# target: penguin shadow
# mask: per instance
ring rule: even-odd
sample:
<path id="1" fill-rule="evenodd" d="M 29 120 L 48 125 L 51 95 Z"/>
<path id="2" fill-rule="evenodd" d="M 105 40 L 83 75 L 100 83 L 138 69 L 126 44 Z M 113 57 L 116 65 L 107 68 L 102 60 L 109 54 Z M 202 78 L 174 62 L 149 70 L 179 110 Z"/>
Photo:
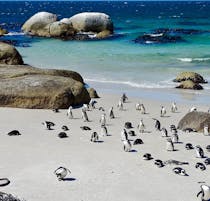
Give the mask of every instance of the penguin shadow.
<path id="1" fill-rule="evenodd" d="M 144 131 L 143 134 L 148 134 L 152 133 L 152 131 Z"/>
<path id="2" fill-rule="evenodd" d="M 176 152 L 180 150 L 177 149 L 173 149 L 175 150 L 166 150 L 169 152 Z"/>
<path id="3" fill-rule="evenodd" d="M 183 142 L 177 142 L 174 144 L 183 144 Z"/>
<path id="4" fill-rule="evenodd" d="M 101 140 L 97 140 L 99 141 L 96 141 L 96 143 L 103 143 L 105 141 Z"/>
<path id="5" fill-rule="evenodd" d="M 167 118 L 172 117 L 168 115 L 166 116 L 159 116 L 162 118 Z"/>
<path id="6" fill-rule="evenodd" d="M 137 150 L 133 149 L 128 152 L 130 152 L 134 153 L 138 151 Z"/>
<path id="7" fill-rule="evenodd" d="M 62 181 L 75 181 L 77 179 L 75 178 L 66 178 L 62 179 Z"/>

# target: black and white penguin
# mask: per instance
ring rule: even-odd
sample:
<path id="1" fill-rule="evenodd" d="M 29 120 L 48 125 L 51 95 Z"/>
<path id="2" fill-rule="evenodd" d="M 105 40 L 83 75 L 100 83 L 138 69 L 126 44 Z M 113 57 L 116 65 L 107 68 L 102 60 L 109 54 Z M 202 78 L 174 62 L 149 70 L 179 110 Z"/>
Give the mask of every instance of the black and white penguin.
<path id="1" fill-rule="evenodd" d="M 64 132 L 60 132 L 58 135 L 59 138 L 67 138 L 69 136 Z"/>
<path id="2" fill-rule="evenodd" d="M 175 149 L 174 150 L 174 145 L 171 139 L 172 138 L 168 138 L 166 142 L 166 150 L 169 151 L 174 151 Z"/>
<path id="3" fill-rule="evenodd" d="M 132 147 L 130 140 L 124 140 L 123 143 L 123 148 L 125 152 L 130 152 Z"/>
<path id="4" fill-rule="evenodd" d="M 186 150 L 189 150 L 194 149 L 193 145 L 191 143 L 187 143 L 185 146 Z"/>
<path id="5" fill-rule="evenodd" d="M 158 159 L 156 159 L 154 163 L 157 167 L 162 168 L 160 167 L 164 167 L 163 161 Z"/>
<path id="6" fill-rule="evenodd" d="M 196 154 L 198 158 L 204 158 L 204 152 L 202 148 L 200 147 L 202 146 L 197 145 L 196 147 L 195 145 Z"/>
<path id="7" fill-rule="evenodd" d="M 179 137 L 177 133 L 173 133 L 175 134 L 172 134 L 171 138 L 173 143 L 178 143 L 179 141 Z"/>
<path id="8" fill-rule="evenodd" d="M 128 134 L 131 136 L 136 136 L 135 131 L 134 130 L 130 130 L 129 132 L 128 130 Z"/>
<path id="9" fill-rule="evenodd" d="M 160 131 L 161 130 L 161 126 L 160 121 L 154 118 L 152 119 L 155 120 L 155 126 L 156 130 Z"/>
<path id="10" fill-rule="evenodd" d="M 72 172 L 68 169 L 64 167 L 61 167 L 57 168 L 54 172 L 54 173 L 57 177 L 59 181 L 64 180 L 68 173 L 70 173 Z"/>
<path id="11" fill-rule="evenodd" d="M 103 107 L 99 107 L 99 109 L 97 110 L 105 112 L 105 109 Z"/>
<path id="12" fill-rule="evenodd" d="M 127 141 L 128 139 L 128 135 L 126 129 L 123 129 L 121 132 L 121 141 Z"/>
<path id="13" fill-rule="evenodd" d="M 166 114 L 166 110 L 164 106 L 161 106 L 160 117 L 164 117 Z"/>
<path id="14" fill-rule="evenodd" d="M 183 168 L 179 167 L 175 167 L 174 169 L 173 167 L 173 172 L 176 174 L 183 176 L 187 176 L 187 174 L 185 170 Z"/>
<path id="15" fill-rule="evenodd" d="M 0 178 L 0 187 L 7 186 L 9 183 L 10 185 L 10 180 L 6 178 Z"/>
<path id="16" fill-rule="evenodd" d="M 113 108 L 112 106 L 109 110 L 109 115 L 110 119 L 114 119 L 115 118 Z"/>
<path id="17" fill-rule="evenodd" d="M 100 121 L 99 121 L 101 124 L 101 126 L 106 126 L 106 114 L 104 112 L 101 116 Z"/>
<path id="18" fill-rule="evenodd" d="M 44 121 L 44 122 L 41 123 L 47 128 L 45 129 L 51 130 L 52 128 L 51 127 L 56 125 L 52 122 L 48 121 Z"/>
<path id="19" fill-rule="evenodd" d="M 54 108 L 52 111 L 55 113 L 58 113 L 59 111 L 59 109 L 58 108 Z"/>
<path id="20" fill-rule="evenodd" d="M 204 164 L 199 162 L 197 162 L 195 166 L 195 168 L 197 168 L 198 170 L 198 168 L 203 171 L 207 169 L 206 168 Z"/>
<path id="21" fill-rule="evenodd" d="M 123 101 L 120 97 L 120 99 L 117 106 L 121 112 L 123 109 Z"/>
<path id="22" fill-rule="evenodd" d="M 63 129 L 61 130 L 67 131 L 70 129 L 66 126 L 64 124 L 61 128 Z"/>
<path id="23" fill-rule="evenodd" d="M 108 135 L 108 131 L 106 126 L 104 125 L 105 126 L 101 126 L 101 130 L 100 135 L 103 136 L 107 136 Z"/>
<path id="24" fill-rule="evenodd" d="M 160 131 L 161 131 L 162 137 L 168 137 L 168 133 L 167 129 L 163 127 Z"/>
<path id="25" fill-rule="evenodd" d="M 171 111 L 173 113 L 175 113 L 178 109 L 176 103 L 177 102 L 172 102 Z"/>
<path id="26" fill-rule="evenodd" d="M 209 201 L 210 199 L 210 186 L 204 184 L 200 186 L 201 190 L 202 191 L 198 192 L 197 197 L 201 194 L 201 201 Z"/>
<path id="27" fill-rule="evenodd" d="M 208 158 L 204 160 L 204 164 L 206 165 L 210 165 L 210 158 Z"/>
<path id="28" fill-rule="evenodd" d="M 90 103 L 89 104 L 92 109 L 95 109 L 95 103 L 96 105 L 97 101 L 91 99 Z"/>
<path id="29" fill-rule="evenodd" d="M 98 136 L 97 132 L 93 132 L 91 136 L 91 137 L 90 141 L 93 142 L 97 142 L 99 140 L 99 136 Z"/>
<path id="30" fill-rule="evenodd" d="M 182 130 L 187 133 L 193 132 L 196 132 L 196 130 L 192 128 L 186 128 Z"/>
<path id="31" fill-rule="evenodd" d="M 73 107 L 71 106 L 70 105 L 67 111 L 67 116 L 70 118 L 68 119 L 73 119 L 73 112 L 72 111 Z"/>
<path id="32" fill-rule="evenodd" d="M 124 104 L 128 99 L 128 98 L 124 92 L 121 98 Z"/>
<path id="33" fill-rule="evenodd" d="M 13 130 L 9 132 L 8 135 L 11 136 L 17 136 L 22 134 L 17 130 Z"/>
<path id="34" fill-rule="evenodd" d="M 126 129 L 130 129 L 133 128 L 132 123 L 130 122 L 125 122 L 124 126 Z"/>
<path id="35" fill-rule="evenodd" d="M 137 127 L 138 128 L 140 133 L 144 133 L 145 127 L 145 123 L 144 125 L 143 119 L 141 119 Z"/>
<path id="36" fill-rule="evenodd" d="M 88 116 L 86 111 L 88 110 L 83 106 L 82 111 L 82 118 L 84 121 L 85 122 L 89 122 Z"/>
<path id="37" fill-rule="evenodd" d="M 210 145 L 207 145 L 206 148 L 207 152 L 210 152 Z"/>
<path id="38" fill-rule="evenodd" d="M 91 128 L 87 126 L 81 126 L 80 128 L 85 131 L 87 131 L 91 130 Z"/>
<path id="39" fill-rule="evenodd" d="M 147 153 L 143 155 L 143 160 L 152 160 L 153 159 L 150 153 Z"/>
<path id="40" fill-rule="evenodd" d="M 139 138 L 138 138 L 134 140 L 133 145 L 143 144 L 143 140 Z"/>

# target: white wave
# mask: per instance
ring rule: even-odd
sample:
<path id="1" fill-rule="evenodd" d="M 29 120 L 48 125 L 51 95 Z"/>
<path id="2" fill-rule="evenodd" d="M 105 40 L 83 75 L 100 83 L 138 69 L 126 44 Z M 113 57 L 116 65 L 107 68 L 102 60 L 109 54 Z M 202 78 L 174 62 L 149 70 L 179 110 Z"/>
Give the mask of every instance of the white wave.
<path id="1" fill-rule="evenodd" d="M 12 36 L 21 35 L 26 35 L 22 32 L 8 32 L 10 33 L 4 35 L 8 36 Z"/>
<path id="2" fill-rule="evenodd" d="M 208 58 L 176 58 L 180 61 L 185 62 L 199 62 L 210 61 L 210 60 L 209 56 Z"/>
<path id="3" fill-rule="evenodd" d="M 139 83 L 128 81 L 109 80 L 105 80 L 101 79 L 100 80 L 96 79 L 91 79 L 87 78 L 86 80 L 85 78 L 85 82 L 96 82 L 100 83 L 117 84 L 126 85 L 131 87 L 140 88 L 145 88 L 149 89 L 158 88 L 170 88 L 175 86 L 175 84 L 170 80 L 162 81 L 158 83 Z"/>

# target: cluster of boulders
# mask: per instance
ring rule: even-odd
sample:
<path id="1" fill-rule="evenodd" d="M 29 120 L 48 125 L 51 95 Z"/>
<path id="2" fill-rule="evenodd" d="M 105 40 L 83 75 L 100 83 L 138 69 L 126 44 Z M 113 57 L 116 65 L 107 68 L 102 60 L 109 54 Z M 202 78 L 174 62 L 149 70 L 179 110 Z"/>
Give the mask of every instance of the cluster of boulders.
<path id="1" fill-rule="evenodd" d="M 89 103 L 91 97 L 95 98 L 98 97 L 97 92 L 92 88 L 87 90 L 84 83 L 83 79 L 79 73 L 73 71 L 65 70 L 43 69 L 32 67 L 27 65 L 23 65 L 23 61 L 21 56 L 17 50 L 12 46 L 8 44 L 0 42 L 0 86 L 1 84 L 0 93 L 0 106 L 16 107 L 27 108 L 43 108 L 47 109 L 56 108 L 64 109 L 69 107 L 71 105 L 80 105 L 85 103 Z"/>
<path id="2" fill-rule="evenodd" d="M 181 73 L 176 77 L 177 78 L 172 81 L 181 83 L 175 88 L 188 89 L 201 90 L 203 89 L 202 85 L 199 84 L 204 84 L 208 82 L 199 74 L 194 72 L 183 72 Z"/>
<path id="3" fill-rule="evenodd" d="M 77 40 L 92 39 L 92 38 L 96 39 L 100 39 L 108 37 L 113 34 L 113 23 L 110 17 L 104 13 L 90 12 L 86 12 L 77 14 L 69 18 L 65 18 L 58 21 L 57 15 L 47 12 L 38 12 L 30 18 L 23 24 L 22 29 L 23 32 L 29 35 L 35 36 L 46 37 L 59 38 L 69 40 Z"/>

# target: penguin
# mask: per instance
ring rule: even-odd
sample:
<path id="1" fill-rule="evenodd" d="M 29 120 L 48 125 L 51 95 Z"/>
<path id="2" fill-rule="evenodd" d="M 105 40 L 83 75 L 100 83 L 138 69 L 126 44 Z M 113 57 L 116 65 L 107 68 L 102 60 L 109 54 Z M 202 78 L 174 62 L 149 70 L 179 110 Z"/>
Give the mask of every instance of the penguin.
<path id="1" fill-rule="evenodd" d="M 168 137 L 168 133 L 167 129 L 163 127 L 160 131 L 161 131 L 162 137 Z"/>
<path id="2" fill-rule="evenodd" d="M 143 140 L 139 138 L 138 138 L 134 140 L 133 145 L 143 144 Z"/>
<path id="3" fill-rule="evenodd" d="M 121 132 L 121 141 L 127 141 L 128 139 L 128 135 L 125 129 L 124 128 Z"/>
<path id="4" fill-rule="evenodd" d="M 141 112 L 141 114 L 146 114 L 146 110 L 144 104 L 140 104 L 140 109 L 139 109 Z"/>
<path id="5" fill-rule="evenodd" d="M 8 135 L 11 136 L 17 136 L 22 134 L 17 130 L 13 130 L 9 132 Z"/>
<path id="6" fill-rule="evenodd" d="M 174 151 L 175 149 L 174 150 L 174 145 L 171 138 L 168 138 L 166 142 L 166 150 L 169 151 Z"/>
<path id="7" fill-rule="evenodd" d="M 61 167 L 57 168 L 54 172 L 54 173 L 57 177 L 59 181 L 64 180 L 68 173 L 70 173 L 72 172 L 68 169 L 64 167 Z"/>
<path id="8" fill-rule="evenodd" d="M 67 111 L 67 115 L 69 119 L 73 119 L 73 112 L 72 111 L 73 107 L 71 106 L 70 105 Z"/>
<path id="9" fill-rule="evenodd" d="M 193 107 L 189 109 L 189 112 L 193 112 L 197 111 L 197 109 L 194 105 Z"/>
<path id="10" fill-rule="evenodd" d="M 123 101 L 120 99 L 117 106 L 121 112 L 123 109 Z"/>
<path id="11" fill-rule="evenodd" d="M 173 130 L 177 130 L 175 125 L 171 124 L 173 125 L 170 125 L 170 130 L 172 133 Z"/>
<path id="12" fill-rule="evenodd" d="M 173 113 L 174 113 L 178 110 L 177 107 L 176 102 L 172 102 L 171 111 Z"/>
<path id="13" fill-rule="evenodd" d="M 101 116 L 100 120 L 101 126 L 106 126 L 106 114 L 104 112 Z"/>
<path id="14" fill-rule="evenodd" d="M 124 144 L 123 148 L 125 152 L 130 152 L 132 147 L 131 142 L 128 140 L 124 140 L 123 143 Z"/>
<path id="15" fill-rule="evenodd" d="M 200 147 L 202 146 L 197 145 L 196 147 L 195 145 L 196 154 L 198 158 L 204 158 L 204 152 L 202 148 Z"/>
<path id="16" fill-rule="evenodd" d="M 201 201 L 209 201 L 210 199 L 210 186 L 208 186 L 204 184 L 200 186 L 201 190 L 202 191 L 198 192 L 197 197 L 201 194 Z"/>
<path id="17" fill-rule="evenodd" d="M 0 178 L 0 187 L 6 186 L 10 184 L 10 180 L 6 178 Z M 4 200 L 4 199 L 3 198 L 3 200 Z"/>
<path id="18" fill-rule="evenodd" d="M 87 126 L 82 126 L 80 127 L 81 129 L 86 131 L 91 130 L 91 128 Z"/>
<path id="19" fill-rule="evenodd" d="M 83 104 L 83 108 L 87 111 L 91 110 L 90 109 L 88 104 Z"/>
<path id="20" fill-rule="evenodd" d="M 141 119 L 138 126 L 136 127 L 138 128 L 140 133 L 144 133 L 145 126 L 143 122 L 143 119 Z"/>
<path id="21" fill-rule="evenodd" d="M 164 106 L 161 106 L 160 117 L 164 117 L 166 114 L 166 110 Z"/>
<path id="22" fill-rule="evenodd" d="M 48 121 L 44 121 L 44 122 L 41 123 L 47 128 L 45 129 L 51 130 L 52 128 L 51 127 L 56 125 L 52 122 Z"/>
<path id="23" fill-rule="evenodd" d="M 105 126 L 101 126 L 101 134 L 100 132 L 101 136 L 107 136 L 108 134 L 108 132 L 106 126 L 104 125 Z"/>
<path id="24" fill-rule="evenodd" d="M 140 105 L 142 105 L 138 102 L 137 104 L 136 102 L 135 108 L 136 110 L 140 110 Z"/>
<path id="25" fill-rule="evenodd" d="M 157 167 L 161 168 L 165 166 L 164 165 L 162 161 L 163 160 L 156 159 L 154 163 Z"/>
<path id="26" fill-rule="evenodd" d="M 186 150 L 189 150 L 194 149 L 192 144 L 191 143 L 187 143 L 185 146 Z"/>
<path id="27" fill-rule="evenodd" d="M 64 124 L 61 128 L 63 129 L 61 130 L 67 131 L 70 129 L 66 126 Z"/>
<path id="28" fill-rule="evenodd" d="M 203 135 L 204 134 L 206 136 L 210 135 L 209 134 L 209 129 L 208 125 L 204 125 Z"/>
<path id="29" fill-rule="evenodd" d="M 175 167 L 174 169 L 173 167 L 173 172 L 176 174 L 183 176 L 187 176 L 187 174 L 185 170 L 183 168 L 179 167 Z"/>
<path id="30" fill-rule="evenodd" d="M 121 98 L 124 104 L 128 99 L 128 98 L 124 92 Z"/>
<path id="31" fill-rule="evenodd" d="M 131 136 L 136 136 L 135 131 L 131 130 L 127 132 L 129 133 L 128 134 Z"/>
<path id="32" fill-rule="evenodd" d="M 96 105 L 97 101 L 91 99 L 90 103 L 89 104 L 92 109 L 95 109 L 95 103 Z"/>
<path id="33" fill-rule="evenodd" d="M 195 129 L 191 128 L 186 128 L 182 130 L 187 133 L 193 132 L 197 132 Z"/>
<path id="34" fill-rule="evenodd" d="M 69 136 L 64 132 L 60 132 L 58 135 L 59 138 L 67 138 Z"/>
<path id="35" fill-rule="evenodd" d="M 59 111 L 59 109 L 57 108 L 55 108 L 51 110 L 55 113 L 58 113 Z"/>
<path id="36" fill-rule="evenodd" d="M 210 145 L 207 145 L 206 148 L 207 152 L 210 152 Z"/>
<path id="37" fill-rule="evenodd" d="M 204 164 L 206 165 L 210 165 L 210 158 L 208 158 L 204 160 Z"/>
<path id="38" fill-rule="evenodd" d="M 147 153 L 143 155 L 143 160 L 152 160 L 153 159 L 150 153 Z"/>
<path id="39" fill-rule="evenodd" d="M 199 162 L 197 164 L 196 162 L 195 168 L 198 169 L 198 168 L 203 171 L 207 169 L 206 168 L 204 164 Z"/>
<path id="40" fill-rule="evenodd" d="M 130 122 L 125 122 L 124 126 L 126 129 L 130 129 L 133 128 L 132 123 Z"/>
<path id="41" fill-rule="evenodd" d="M 171 138 L 173 143 L 178 143 L 179 141 L 179 137 L 177 133 L 173 133 L 175 134 L 172 134 Z"/>
<path id="42" fill-rule="evenodd" d="M 105 109 L 103 107 L 99 107 L 99 109 L 97 110 L 105 112 Z"/>
<path id="43" fill-rule="evenodd" d="M 82 109 L 82 118 L 84 121 L 85 122 L 89 122 L 88 116 L 86 110 L 86 108 L 84 106 Z"/>
<path id="44" fill-rule="evenodd" d="M 114 119 L 115 118 L 113 108 L 112 106 L 109 110 L 109 115 L 110 119 Z"/>
<path id="45" fill-rule="evenodd" d="M 155 120 L 155 126 L 156 130 L 160 131 L 161 130 L 161 126 L 160 121 L 154 118 L 152 119 Z"/>
<path id="46" fill-rule="evenodd" d="M 93 132 L 91 136 L 91 137 L 90 141 L 93 142 L 97 142 L 99 140 L 99 136 L 98 136 L 97 132 Z"/>

